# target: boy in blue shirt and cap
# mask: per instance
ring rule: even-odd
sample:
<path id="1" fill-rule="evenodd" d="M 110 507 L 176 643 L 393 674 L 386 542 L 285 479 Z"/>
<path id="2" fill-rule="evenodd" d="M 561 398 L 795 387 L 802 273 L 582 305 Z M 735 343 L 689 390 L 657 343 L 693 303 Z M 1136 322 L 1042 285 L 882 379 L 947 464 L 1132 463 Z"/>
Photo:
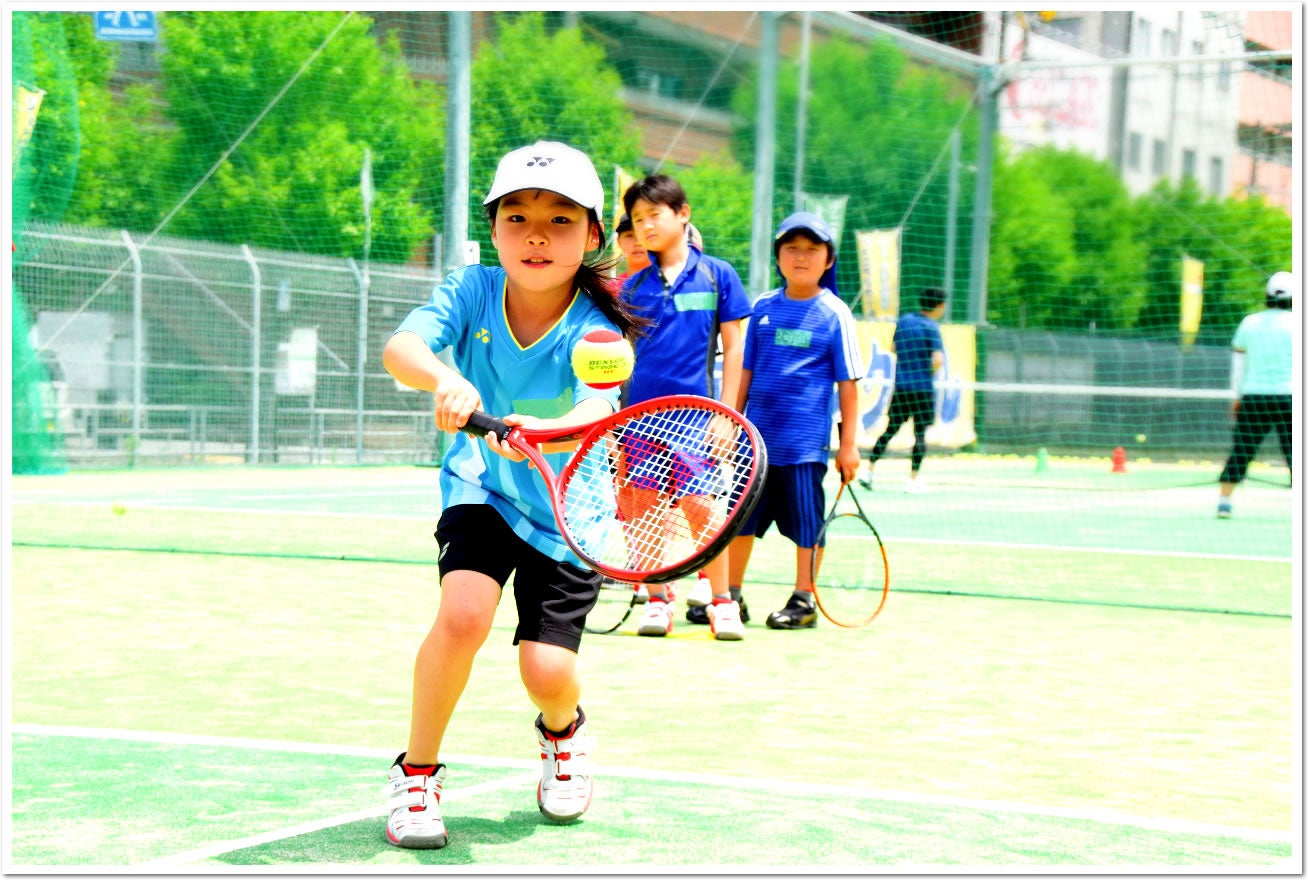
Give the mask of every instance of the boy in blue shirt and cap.
<path id="1" fill-rule="evenodd" d="M 773 522 L 796 546 L 795 590 L 784 608 L 769 615 L 766 625 L 775 629 L 810 628 L 816 624 L 812 563 L 815 552 L 822 559 L 818 538 L 824 519 L 825 497 L 822 483 L 827 470 L 832 430 L 833 388 L 839 393 L 840 437 L 834 463 L 843 485 L 855 477 L 860 459 L 855 438 L 857 419 L 857 379 L 864 373 L 853 314 L 836 292 L 836 243 L 828 225 L 814 213 L 796 212 L 781 222 L 774 240 L 774 254 L 784 285 L 757 298 L 748 328 L 737 405 L 757 427 L 768 449 L 769 465 L 761 500 L 730 547 L 729 576 L 731 586 L 741 586 L 756 537 L 762 537 Z"/>

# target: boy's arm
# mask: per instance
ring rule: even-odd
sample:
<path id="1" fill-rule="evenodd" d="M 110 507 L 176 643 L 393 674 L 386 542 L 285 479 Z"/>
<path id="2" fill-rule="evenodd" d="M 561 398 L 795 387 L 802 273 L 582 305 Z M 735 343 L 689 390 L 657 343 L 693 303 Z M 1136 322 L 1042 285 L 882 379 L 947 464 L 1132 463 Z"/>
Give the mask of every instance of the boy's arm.
<path id="1" fill-rule="evenodd" d="M 729 405 L 738 398 L 740 392 L 741 376 L 743 371 L 744 337 L 741 320 L 721 322 L 720 331 L 723 355 L 723 374 L 720 400 Z"/>
<path id="2" fill-rule="evenodd" d="M 746 369 L 742 369 L 737 394 L 735 400 L 734 407 L 739 413 L 744 413 L 747 402 L 752 379 L 752 370 Z M 724 395 L 724 402 L 727 402 Z"/>
<path id="3" fill-rule="evenodd" d="M 849 483 L 856 476 L 860 462 L 860 456 L 856 443 L 858 416 L 856 380 L 851 379 L 837 382 L 840 413 L 840 430 L 839 445 L 835 459 L 835 464 L 843 485 Z"/>

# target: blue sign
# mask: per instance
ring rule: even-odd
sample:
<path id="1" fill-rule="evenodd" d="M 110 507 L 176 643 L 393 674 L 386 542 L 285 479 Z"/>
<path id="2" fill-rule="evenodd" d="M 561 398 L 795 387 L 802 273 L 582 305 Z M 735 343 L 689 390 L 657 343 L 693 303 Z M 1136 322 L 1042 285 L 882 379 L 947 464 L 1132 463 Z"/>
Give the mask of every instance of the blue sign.
<path id="1" fill-rule="evenodd" d="M 158 37 L 158 29 L 156 15 L 154 11 L 99 11 L 94 14 L 95 32 L 96 38 L 102 40 L 131 41 L 156 41 Z"/>

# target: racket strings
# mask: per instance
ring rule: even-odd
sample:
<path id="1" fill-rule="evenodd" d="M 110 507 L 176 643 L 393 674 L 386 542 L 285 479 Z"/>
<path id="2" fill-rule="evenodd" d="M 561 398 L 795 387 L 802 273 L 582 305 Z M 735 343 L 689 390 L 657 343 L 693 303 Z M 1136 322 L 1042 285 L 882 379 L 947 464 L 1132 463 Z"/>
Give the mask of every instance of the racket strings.
<path id="1" fill-rule="evenodd" d="M 862 626 L 876 616 L 884 605 L 889 586 L 889 576 L 885 551 L 873 528 L 856 513 L 842 513 L 831 517 L 823 533 L 824 546 L 815 579 L 818 600 L 822 611 L 832 622 L 845 626 Z"/>
<path id="2" fill-rule="evenodd" d="M 749 434 L 740 423 L 722 415 L 690 406 L 677 406 L 640 413 L 591 439 L 588 445 L 578 450 L 561 483 L 563 524 L 573 541 L 592 558 L 606 566 L 634 573 L 652 573 L 682 563 L 708 548 L 721 533 L 741 503 L 753 474 L 754 449 Z"/>

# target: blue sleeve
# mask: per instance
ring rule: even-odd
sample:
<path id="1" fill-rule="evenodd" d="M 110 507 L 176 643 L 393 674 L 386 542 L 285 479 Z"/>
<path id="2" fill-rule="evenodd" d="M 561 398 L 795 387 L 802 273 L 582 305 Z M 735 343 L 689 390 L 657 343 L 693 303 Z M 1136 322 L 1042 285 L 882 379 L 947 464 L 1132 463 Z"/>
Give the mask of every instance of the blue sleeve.
<path id="1" fill-rule="evenodd" d="M 742 369 L 754 371 L 756 362 L 759 333 L 755 316 L 751 318 L 745 330 L 744 349 Z"/>
<path id="2" fill-rule="evenodd" d="M 439 352 L 450 345 L 462 335 L 470 308 L 461 300 L 467 298 L 468 282 L 468 266 L 448 274 L 434 290 L 428 302 L 412 310 L 395 332 L 407 331 L 416 333 L 425 340 L 433 352 Z"/>
<path id="3" fill-rule="evenodd" d="M 932 322 L 930 325 L 930 340 L 932 344 L 932 351 L 944 351 L 941 331 L 938 324 Z"/>
<path id="4" fill-rule="evenodd" d="M 740 320 L 749 317 L 752 311 L 751 303 L 737 272 L 729 263 L 717 259 L 713 265 L 713 269 L 718 279 L 719 293 L 718 312 L 720 321 L 725 322 Z"/>
<path id="5" fill-rule="evenodd" d="M 851 311 L 841 302 L 835 314 L 836 325 L 832 340 L 833 374 L 836 382 L 860 378 L 863 374 L 863 364 L 858 342 L 856 324 Z"/>

